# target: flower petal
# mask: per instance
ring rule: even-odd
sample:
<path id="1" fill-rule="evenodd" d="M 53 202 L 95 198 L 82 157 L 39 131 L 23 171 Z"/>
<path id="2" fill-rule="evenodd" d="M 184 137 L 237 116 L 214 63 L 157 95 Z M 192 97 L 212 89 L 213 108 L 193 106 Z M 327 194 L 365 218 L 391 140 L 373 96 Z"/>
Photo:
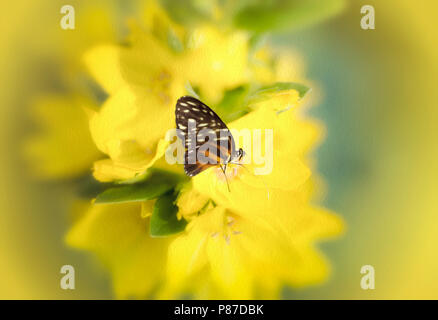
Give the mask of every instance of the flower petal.
<path id="1" fill-rule="evenodd" d="M 101 45 L 91 49 L 85 53 L 84 58 L 85 63 L 90 73 L 95 79 L 104 89 L 108 93 L 114 93 L 125 84 L 122 74 L 120 63 L 120 48 L 113 45 Z"/>
<path id="2" fill-rule="evenodd" d="M 96 105 L 88 99 L 80 97 L 65 97 L 56 95 L 41 98 L 35 102 L 33 110 L 34 116 L 45 130 L 38 133 L 29 138 L 24 146 L 24 151 L 35 174 L 44 178 L 70 178 L 82 174 L 87 173 L 93 161 L 99 158 L 100 154 L 91 139 L 88 127 L 88 121 L 85 108 L 96 109 Z"/>
<path id="3" fill-rule="evenodd" d="M 165 262 L 168 240 L 152 238 L 148 235 L 148 219 L 141 218 L 141 204 L 129 203 L 127 204 L 93 205 L 82 219 L 77 222 L 69 232 L 66 237 L 67 244 L 75 248 L 94 252 L 111 272 L 114 280 L 114 290 L 117 298 L 138 297 L 148 297 L 159 283 L 163 276 L 162 266 Z"/>
<path id="4" fill-rule="evenodd" d="M 142 173 L 155 164 L 157 160 L 161 158 L 164 154 L 168 145 L 168 141 L 161 139 L 156 148 L 155 154 L 144 152 L 134 141 L 113 141 L 116 143 L 111 145 L 111 151 L 110 153 L 114 159 L 107 159 L 96 161 L 94 164 L 94 169 L 93 174 L 96 179 L 103 182 L 118 180 L 125 180 L 133 178 L 137 175 Z"/>
<path id="5" fill-rule="evenodd" d="M 248 77 L 247 64 L 248 53 L 247 34 L 240 32 L 222 32 L 217 29 L 208 26 L 204 26 L 195 30 L 190 39 L 188 51 L 183 58 L 181 66 L 184 75 L 192 85 L 200 87 L 203 94 L 209 102 L 217 102 L 225 88 L 230 89 L 247 81 Z"/>
<path id="6" fill-rule="evenodd" d="M 143 171 L 154 163 L 153 162 L 164 154 L 163 150 L 157 150 L 158 146 L 162 147 L 164 142 L 157 143 L 160 139 L 165 137 L 166 131 L 172 127 L 174 116 L 173 112 L 170 107 L 164 106 L 157 111 L 157 106 L 160 106 L 160 102 L 152 95 L 144 93 L 137 93 L 132 89 L 128 87 L 124 87 L 115 94 L 110 97 L 103 106 L 101 110 L 93 115 L 90 121 L 90 128 L 93 139 L 100 150 L 105 153 L 111 158 L 112 162 L 98 163 L 96 167 L 101 169 L 102 165 L 109 169 L 108 164 L 114 165 L 114 168 L 120 167 L 123 172 L 126 169 L 132 169 L 133 174 Z M 109 178 L 112 175 L 108 172 L 103 175 Z M 96 176 L 101 176 L 98 172 Z"/>

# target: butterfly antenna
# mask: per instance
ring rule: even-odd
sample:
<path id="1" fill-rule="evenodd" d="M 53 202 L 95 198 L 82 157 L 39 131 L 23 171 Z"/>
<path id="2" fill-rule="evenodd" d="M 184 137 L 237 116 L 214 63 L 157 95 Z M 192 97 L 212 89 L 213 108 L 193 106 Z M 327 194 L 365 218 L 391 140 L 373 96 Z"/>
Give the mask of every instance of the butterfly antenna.
<path id="1" fill-rule="evenodd" d="M 269 188 L 267 186 L 267 185 L 264 180 L 260 177 L 251 172 L 246 166 L 240 163 L 232 163 L 241 166 L 243 168 L 250 174 L 254 177 L 260 180 L 263 184 L 267 191 L 267 195 L 268 201 L 270 197 Z"/>

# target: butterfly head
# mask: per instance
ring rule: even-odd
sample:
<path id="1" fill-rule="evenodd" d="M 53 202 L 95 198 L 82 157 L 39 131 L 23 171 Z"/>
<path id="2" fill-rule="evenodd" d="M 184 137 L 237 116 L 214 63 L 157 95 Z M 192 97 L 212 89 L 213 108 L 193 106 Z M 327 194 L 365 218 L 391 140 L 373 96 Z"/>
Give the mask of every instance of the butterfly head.
<path id="1" fill-rule="evenodd" d="M 235 164 L 240 162 L 241 160 L 245 155 L 245 153 L 243 149 L 242 148 L 238 148 L 240 149 L 236 150 L 230 155 L 229 159 L 230 160 L 226 162 L 228 163 Z"/>

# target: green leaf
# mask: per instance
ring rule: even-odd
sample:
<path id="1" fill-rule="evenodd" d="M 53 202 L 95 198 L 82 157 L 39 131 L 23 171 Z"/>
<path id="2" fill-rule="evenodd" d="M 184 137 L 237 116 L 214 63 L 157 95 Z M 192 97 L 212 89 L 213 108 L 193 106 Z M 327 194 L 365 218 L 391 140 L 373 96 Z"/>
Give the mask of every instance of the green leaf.
<path id="1" fill-rule="evenodd" d="M 291 0 L 287 1 L 281 0 L 272 0 L 270 1 L 262 0 L 253 1 L 248 5 L 238 11 L 234 17 L 234 23 L 236 27 L 256 32 L 279 31 L 288 31 L 309 26 L 315 24 L 333 16 L 340 12 L 345 7 L 345 0 Z"/>
<path id="2" fill-rule="evenodd" d="M 74 180 L 74 184 L 77 196 L 82 199 L 90 199 L 95 198 L 99 194 L 105 190 L 115 185 L 112 183 L 103 183 L 96 180 L 90 173 L 85 175 L 81 176 Z"/>
<path id="3" fill-rule="evenodd" d="M 151 218 L 150 225 L 150 235 L 153 237 L 161 237 L 168 236 L 173 234 L 178 233 L 184 230 L 187 224 L 186 220 L 182 219 L 178 221 L 177 214 L 178 208 L 175 204 L 176 196 L 174 192 L 169 192 L 157 199 L 153 211 Z"/>
<path id="4" fill-rule="evenodd" d="M 167 42 L 169 46 L 174 52 L 179 53 L 183 52 L 184 48 L 184 46 L 183 44 L 176 34 L 172 29 L 169 29 L 167 32 Z"/>
<path id="5" fill-rule="evenodd" d="M 301 100 L 304 97 L 306 93 L 310 91 L 310 88 L 302 84 L 290 82 L 279 82 L 272 85 L 262 87 L 257 90 L 250 95 L 247 100 L 248 105 L 250 105 L 270 98 L 272 94 L 286 90 L 290 90 L 293 89 L 297 91 Z M 279 113 L 289 110 L 291 107 L 291 105 L 283 109 L 276 111 Z"/>
<path id="6" fill-rule="evenodd" d="M 310 88 L 303 84 L 292 82 L 278 82 L 271 85 L 265 86 L 258 89 L 254 92 L 251 94 L 250 99 L 261 97 L 265 95 L 277 92 L 286 90 L 290 90 L 292 89 L 298 91 L 299 95 L 301 99 L 310 91 Z"/>
<path id="7" fill-rule="evenodd" d="M 98 195 L 95 202 L 96 204 L 109 203 L 136 202 L 149 200 L 157 198 L 175 187 L 182 179 L 180 175 L 157 169 L 150 169 L 147 177 L 141 182 L 108 189 Z"/>
<path id="8" fill-rule="evenodd" d="M 196 88 L 193 88 L 189 81 L 186 81 L 185 86 L 185 88 L 189 95 L 194 97 L 200 100 L 199 95 Z"/>
<path id="9" fill-rule="evenodd" d="M 221 101 L 215 109 L 216 112 L 225 123 L 231 122 L 243 116 L 251 111 L 250 105 L 254 103 L 262 101 L 269 98 L 271 94 L 282 91 L 294 89 L 294 90 L 298 91 L 300 98 L 304 97 L 306 93 L 310 91 L 310 88 L 300 83 L 288 82 L 278 82 L 271 85 L 261 87 L 251 93 L 249 85 L 243 85 L 230 90 L 226 91 Z"/>
<path id="10" fill-rule="evenodd" d="M 249 90 L 249 86 L 240 86 L 234 89 L 226 91 L 221 102 L 216 106 L 215 110 L 222 120 L 226 123 L 228 123 L 241 117 L 250 111 L 246 106 L 245 100 L 248 94 Z"/>
<path id="11" fill-rule="evenodd" d="M 161 5 L 165 8 L 167 13 L 170 15 L 173 20 L 181 24 L 186 25 L 194 25 L 209 20 L 209 14 L 208 10 L 198 5 L 195 1 L 189 0 L 182 1 L 168 0 L 160 0 Z"/>
<path id="12" fill-rule="evenodd" d="M 269 36 L 265 33 L 256 33 L 252 35 L 251 36 L 249 40 L 249 47 L 252 53 L 253 52 L 254 53 L 255 52 L 266 44 L 268 37 Z"/>

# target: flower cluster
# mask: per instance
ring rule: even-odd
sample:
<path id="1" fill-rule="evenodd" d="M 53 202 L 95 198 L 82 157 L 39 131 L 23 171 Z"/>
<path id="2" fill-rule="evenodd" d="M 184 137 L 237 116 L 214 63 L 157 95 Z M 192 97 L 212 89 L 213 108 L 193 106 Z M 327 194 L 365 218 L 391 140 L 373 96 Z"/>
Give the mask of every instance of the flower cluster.
<path id="1" fill-rule="evenodd" d="M 93 178 L 109 187 L 97 196 L 67 234 L 66 241 L 69 246 L 93 252 L 111 274 L 115 293 L 118 298 L 175 298 L 187 294 L 196 298 L 278 298 L 284 285 L 298 287 L 321 282 L 328 275 L 328 265 L 315 246 L 315 241 L 341 234 L 342 222 L 334 213 L 311 204 L 319 182 L 313 177 L 309 154 L 321 139 L 322 129 L 319 124 L 303 116 L 302 100 L 309 88 L 298 83 L 304 81 L 301 62 L 288 52 L 272 50 L 268 45 L 255 40 L 248 32 L 207 22 L 188 28 L 176 23 L 154 2 L 149 1 L 145 9 L 146 17 L 144 24 L 130 23 L 130 35 L 123 44 L 103 43 L 85 52 L 84 62 L 90 74 L 108 96 L 99 108 L 82 105 L 88 120 L 92 141 L 104 157 L 96 161 L 96 150 L 83 157 L 82 166 L 93 159 Z M 273 129 L 273 170 L 269 175 L 255 176 L 256 164 L 251 163 L 244 167 L 230 165 L 226 173 L 230 191 L 221 169 L 211 168 L 190 179 L 185 176 L 182 165 L 169 165 L 163 157 L 170 142 L 166 133 L 175 126 L 175 101 L 186 94 L 196 95 L 213 107 L 231 129 Z"/>

